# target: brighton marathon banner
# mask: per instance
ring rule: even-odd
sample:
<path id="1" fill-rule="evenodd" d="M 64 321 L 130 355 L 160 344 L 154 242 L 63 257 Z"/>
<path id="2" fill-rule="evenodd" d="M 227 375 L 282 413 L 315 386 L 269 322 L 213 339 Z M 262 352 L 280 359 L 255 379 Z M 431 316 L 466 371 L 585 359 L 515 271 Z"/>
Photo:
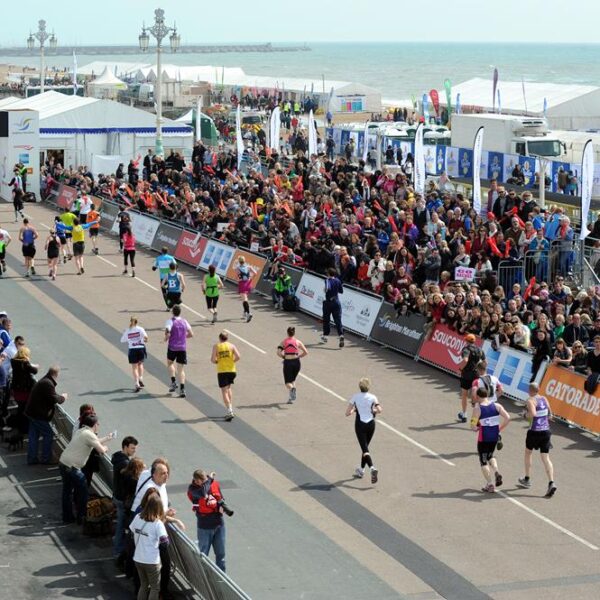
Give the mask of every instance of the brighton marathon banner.
<path id="1" fill-rule="evenodd" d="M 151 248 L 158 252 L 162 251 L 162 247 L 167 247 L 169 254 L 174 255 L 182 231 L 181 227 L 177 227 L 163 222 L 161 222 L 158 228 Z"/>
<path id="2" fill-rule="evenodd" d="M 131 221 L 131 229 L 138 243 L 152 248 L 152 243 L 160 223 L 158 220 L 147 217 L 132 211 L 128 211 Z M 119 234 L 119 223 L 116 219 L 111 230 L 115 234 Z"/>
<path id="3" fill-rule="evenodd" d="M 460 374 L 458 367 L 462 360 L 461 353 L 467 343 L 464 338 L 464 335 L 450 329 L 446 325 L 438 324 L 434 328 L 430 337 L 424 340 L 418 354 L 419 359 L 459 376 Z M 480 338 L 476 338 L 476 345 L 481 347 L 483 342 Z"/>
<path id="4" fill-rule="evenodd" d="M 56 202 L 57 206 L 63 209 L 70 209 L 72 205 L 77 198 L 77 189 L 66 185 L 61 185 L 59 188 L 57 197 L 56 198 Z"/>
<path id="5" fill-rule="evenodd" d="M 373 327 L 383 298 L 366 295 L 345 286 L 343 294 L 339 296 L 342 309 L 342 320 L 344 328 L 364 336 L 368 337 Z M 325 282 L 324 278 L 304 272 L 296 293 L 301 310 L 322 318 L 322 305 L 325 295 Z"/>
<path id="6" fill-rule="evenodd" d="M 174 253 L 175 258 L 194 267 L 198 267 L 203 253 L 208 241 L 208 239 L 188 230 L 184 230 L 181 235 Z"/>
<path id="7" fill-rule="evenodd" d="M 211 264 L 216 267 L 216 273 L 223 277 L 225 276 L 235 252 L 235 248 L 226 245 L 212 240 L 208 240 L 198 268 L 202 269 L 206 271 Z"/>
<path id="8" fill-rule="evenodd" d="M 504 395 L 525 402 L 529 396 L 528 391 L 532 373 L 532 363 L 531 354 L 502 345 L 495 351 L 490 341 L 486 340 L 483 344 L 483 348 L 488 366 L 487 370 L 488 374 L 496 376 L 502 385 Z M 545 370 L 546 362 L 538 370 L 535 382 L 539 383 Z"/>
<path id="9" fill-rule="evenodd" d="M 241 249 L 237 248 L 230 263 L 226 274 L 226 278 L 234 282 L 238 282 L 238 277 L 234 267 L 238 264 L 238 259 L 241 255 L 245 258 L 247 266 L 248 265 L 255 268 L 257 272 L 252 279 L 252 289 L 256 287 L 262 276 L 263 271 L 266 264 L 266 259 L 263 257 Z"/>
<path id="10" fill-rule="evenodd" d="M 274 281 L 271 280 L 268 275 L 273 262 L 268 262 L 263 270 L 263 275 L 257 283 L 256 286 L 256 291 L 265 295 L 271 297 L 274 286 Z M 299 269 L 291 267 L 284 263 L 280 264 L 285 268 L 286 272 L 291 278 L 294 289 L 297 293 L 299 284 L 303 275 L 303 271 Z"/>
<path id="11" fill-rule="evenodd" d="M 566 369 L 551 364 L 546 371 L 541 384 L 540 393 L 549 400 L 553 413 L 557 416 L 595 433 L 600 435 L 600 386 L 593 395 L 588 394 L 584 388 L 586 377 Z"/>
<path id="12" fill-rule="evenodd" d="M 413 314 L 402 316 L 398 316 L 392 304 L 383 301 L 381 306 L 370 335 L 371 339 L 382 344 L 414 357 L 417 353 L 424 334 L 424 327 L 426 320 L 424 316 L 419 314 Z"/>

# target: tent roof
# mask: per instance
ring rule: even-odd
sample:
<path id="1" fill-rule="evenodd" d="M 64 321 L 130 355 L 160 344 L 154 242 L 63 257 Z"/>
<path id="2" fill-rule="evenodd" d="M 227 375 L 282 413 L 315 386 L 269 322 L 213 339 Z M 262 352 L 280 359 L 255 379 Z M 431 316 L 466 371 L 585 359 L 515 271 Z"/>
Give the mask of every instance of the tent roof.
<path id="1" fill-rule="evenodd" d="M 7 97 L 0 100 L 0 110 L 6 109 L 7 108 L 13 105 L 21 100 L 20 98 L 12 97 Z"/>
<path id="2" fill-rule="evenodd" d="M 89 85 L 100 87 L 113 87 L 122 89 L 126 89 L 127 85 L 117 77 L 106 67 L 100 76 L 89 83 Z"/>
<path id="3" fill-rule="evenodd" d="M 337 95 L 360 94 L 366 95 L 375 93 L 379 94 L 381 93 L 377 90 L 368 86 L 358 83 L 347 83 L 338 87 L 334 87 L 334 93 Z"/>
<path id="4" fill-rule="evenodd" d="M 523 94 L 524 85 L 528 112 L 537 113 L 543 113 L 544 99 L 546 99 L 548 109 L 561 105 L 600 90 L 599 87 L 586 85 L 527 82 L 512 82 L 500 80 L 497 87 L 500 91 L 501 105 L 502 110 L 525 112 L 525 104 Z M 462 106 L 477 106 L 486 109 L 493 109 L 492 93 L 493 85 L 492 80 L 480 78 L 475 78 L 452 87 L 452 101 L 455 102 L 456 95 L 460 93 Z M 446 97 L 445 90 L 438 90 L 440 104 L 446 106 Z"/>
<path id="5" fill-rule="evenodd" d="M 59 114 L 71 111 L 84 106 L 98 102 L 97 99 L 72 95 L 67 95 L 54 91 L 48 91 L 41 94 L 20 100 L 10 105 L 9 109 L 26 109 L 38 111 L 39 115 L 40 121 Z"/>
<path id="6" fill-rule="evenodd" d="M 106 68 L 112 73 L 122 77 L 125 76 L 135 74 L 142 68 L 151 66 L 147 63 L 131 62 L 118 62 L 95 61 L 80 67 L 77 70 L 78 75 L 89 76 L 93 74 L 103 73 Z"/>

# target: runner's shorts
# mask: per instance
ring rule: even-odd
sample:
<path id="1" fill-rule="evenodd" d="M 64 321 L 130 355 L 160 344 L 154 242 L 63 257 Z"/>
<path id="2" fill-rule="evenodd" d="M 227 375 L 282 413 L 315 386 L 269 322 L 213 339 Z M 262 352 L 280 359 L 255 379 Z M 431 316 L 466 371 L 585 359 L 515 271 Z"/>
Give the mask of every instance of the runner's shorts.
<path id="1" fill-rule="evenodd" d="M 548 453 L 552 447 L 551 440 L 551 434 L 549 430 L 541 431 L 536 431 L 528 430 L 526 438 L 526 448 L 529 450 L 540 450 L 541 453 Z"/>
<path id="2" fill-rule="evenodd" d="M 129 364 L 137 364 L 143 362 L 147 355 L 145 348 L 131 348 L 128 352 L 128 358 Z"/>
<path id="3" fill-rule="evenodd" d="M 167 360 L 171 362 L 175 362 L 178 364 L 184 365 L 187 364 L 187 352 L 179 350 L 170 350 L 170 348 L 167 352 Z"/>
<path id="4" fill-rule="evenodd" d="M 236 372 L 222 372 L 217 374 L 218 378 L 218 382 L 219 388 L 223 388 L 229 386 L 233 384 L 236 377 Z"/>
<path id="5" fill-rule="evenodd" d="M 497 441 L 490 442 L 488 441 L 482 441 L 477 443 L 477 449 L 479 456 L 480 466 L 486 466 L 491 458 L 492 460 L 495 449 L 496 449 Z"/>

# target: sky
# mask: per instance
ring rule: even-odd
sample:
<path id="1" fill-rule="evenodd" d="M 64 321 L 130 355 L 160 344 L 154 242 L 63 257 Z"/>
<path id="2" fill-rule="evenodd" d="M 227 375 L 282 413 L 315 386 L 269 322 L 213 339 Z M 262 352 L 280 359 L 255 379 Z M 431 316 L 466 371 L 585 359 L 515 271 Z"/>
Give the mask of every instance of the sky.
<path id="1" fill-rule="evenodd" d="M 261 42 L 285 43 L 296 42 L 396 42 L 445 41 L 470 42 L 594 43 L 598 42 L 597 25 L 600 20 L 600 2 L 596 0 L 506 0 L 432 0 L 422 3 L 405 0 L 344 0 L 302 0 L 298 2 L 283 2 L 279 0 L 228 0 L 224 2 L 208 2 L 204 0 L 174 0 L 150 2 L 146 0 L 104 0 L 100 2 L 28 0 L 26 10 L 17 3 L 6 1 L 0 23 L 0 46 L 24 46 L 30 30 L 37 30 L 37 20 L 47 20 L 49 30 L 54 30 L 61 45 L 135 44 L 143 22 L 150 23 L 154 19 L 153 10 L 159 6 L 164 8 L 168 25 L 176 21 L 184 44 L 202 43 Z M 422 5 L 427 11 L 418 11 Z"/>

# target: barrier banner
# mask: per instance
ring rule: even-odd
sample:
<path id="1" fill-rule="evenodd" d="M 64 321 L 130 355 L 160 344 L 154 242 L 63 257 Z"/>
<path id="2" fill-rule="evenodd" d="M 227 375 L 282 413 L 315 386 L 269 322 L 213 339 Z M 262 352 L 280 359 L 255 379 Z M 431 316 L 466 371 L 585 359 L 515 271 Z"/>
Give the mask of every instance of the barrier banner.
<path id="1" fill-rule="evenodd" d="M 256 284 L 255 290 L 271 298 L 274 283 L 272 280 L 268 278 L 268 275 L 272 262 L 269 261 L 265 266 L 263 270 L 263 274 Z M 283 263 L 287 274 L 291 277 L 294 288 L 297 291 L 303 272 L 302 270 L 288 266 Z"/>
<path id="2" fill-rule="evenodd" d="M 216 273 L 224 278 L 226 274 L 236 249 L 216 241 L 208 240 L 199 265 L 199 268 L 207 271 L 209 266 L 212 264 L 216 267 Z"/>
<path id="3" fill-rule="evenodd" d="M 525 402 L 529 396 L 528 390 L 532 372 L 532 362 L 530 354 L 504 345 L 500 346 L 498 350 L 494 350 L 490 341 L 486 340 L 483 344 L 483 348 L 488 365 L 487 374 L 496 376 L 502 385 L 504 394 L 512 398 Z M 535 381 L 539 383 L 542 378 L 545 368 L 545 364 L 539 368 Z"/>
<path id="4" fill-rule="evenodd" d="M 160 252 L 163 246 L 168 248 L 168 253 L 174 256 L 182 230 L 181 227 L 177 227 L 172 225 L 161 222 L 158 228 L 153 241 L 152 247 L 155 251 Z"/>
<path id="5" fill-rule="evenodd" d="M 106 229 L 111 229 L 115 223 L 117 215 L 119 211 L 118 206 L 112 203 L 102 203 L 101 220 L 101 226 Z"/>
<path id="6" fill-rule="evenodd" d="M 461 355 L 462 351 L 466 345 L 465 336 L 448 328 L 446 325 L 438 324 L 434 328 L 430 337 L 424 341 L 418 353 L 419 359 L 430 363 L 454 374 L 460 377 L 460 372 L 458 366 L 462 360 Z M 481 348 L 483 341 L 481 338 L 476 338 L 475 344 Z"/>
<path id="7" fill-rule="evenodd" d="M 77 197 L 77 189 L 66 185 L 62 184 L 59 189 L 58 194 L 56 200 L 58 207 L 65 209 L 70 209 L 73 203 Z"/>
<path id="8" fill-rule="evenodd" d="M 414 314 L 403 316 L 398 316 L 392 304 L 383 301 L 381 306 L 370 335 L 371 339 L 377 342 L 398 350 L 413 357 L 417 354 L 422 339 L 424 334 L 424 327 L 426 320 L 424 316 L 419 314 Z"/>
<path id="9" fill-rule="evenodd" d="M 367 337 L 369 336 L 378 314 L 382 299 L 370 296 L 345 286 L 344 294 L 339 297 L 342 307 L 342 321 L 344 328 Z M 302 276 L 296 294 L 299 300 L 301 309 L 318 317 L 322 317 L 322 306 L 325 296 L 325 285 L 324 278 L 304 272 Z"/>
<path id="10" fill-rule="evenodd" d="M 238 277 L 234 267 L 238 264 L 238 259 L 240 256 L 244 256 L 247 265 L 254 267 L 258 272 L 252 277 L 252 288 L 255 289 L 262 276 L 263 271 L 267 261 L 262 257 L 247 251 L 237 248 L 230 263 L 226 274 L 226 278 L 234 282 L 238 282 Z"/>
<path id="11" fill-rule="evenodd" d="M 151 247 L 155 235 L 159 225 L 159 221 L 132 211 L 130 211 L 129 214 L 131 221 L 131 229 L 138 243 L 146 246 Z M 117 234 L 119 233 L 119 224 L 116 218 L 110 231 Z"/>
<path id="12" fill-rule="evenodd" d="M 182 232 L 175 250 L 174 255 L 176 259 L 198 268 L 203 253 L 208 241 L 206 237 L 199 236 L 199 235 L 190 231 L 184 230 Z"/>
<path id="13" fill-rule="evenodd" d="M 550 365 L 546 371 L 541 384 L 540 393 L 547 398 L 555 415 L 561 418 L 572 422 L 581 427 L 598 434 L 600 433 L 600 388 L 598 388 L 595 395 L 588 394 L 584 388 L 586 377 L 555 365 Z"/>

